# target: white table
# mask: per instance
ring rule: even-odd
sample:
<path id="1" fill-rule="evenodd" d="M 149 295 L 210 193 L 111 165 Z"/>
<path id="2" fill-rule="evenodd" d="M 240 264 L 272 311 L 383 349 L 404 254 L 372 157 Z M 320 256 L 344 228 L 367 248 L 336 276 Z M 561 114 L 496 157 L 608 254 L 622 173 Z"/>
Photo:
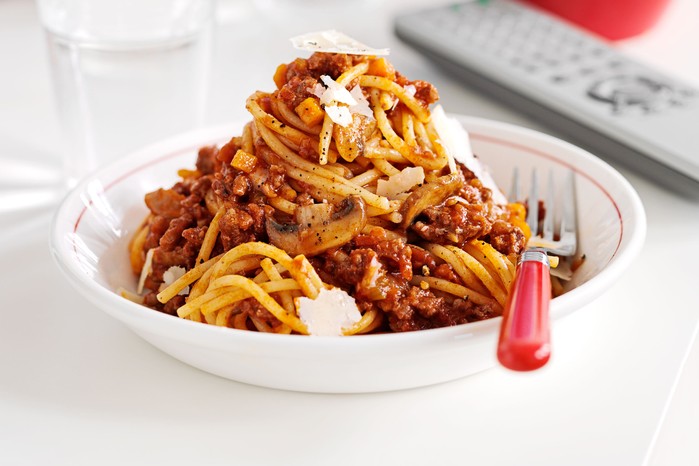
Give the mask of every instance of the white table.
<path id="1" fill-rule="evenodd" d="M 554 335 L 555 356 L 546 368 L 534 374 L 516 374 L 497 368 L 458 381 L 422 389 L 370 395 L 317 395 L 269 390 L 228 381 L 193 369 L 155 350 L 117 322 L 95 309 L 73 291 L 51 260 L 46 241 L 51 208 L 8 211 L 10 188 L 49 181 L 59 164 L 60 136 L 54 109 L 46 53 L 33 2 L 29 0 L 0 0 L 0 198 L 0 257 L 3 267 L 0 283 L 0 464 L 24 465 L 163 464 L 283 464 L 324 465 L 378 464 L 699 465 L 699 345 L 693 343 L 699 317 L 696 288 L 699 284 L 699 206 L 621 168 L 639 192 L 648 213 L 648 237 L 643 251 L 625 276 L 597 301 L 559 323 Z M 278 63 L 290 61 L 296 53 L 286 42 L 293 34 L 334 27 L 377 47 L 391 46 L 393 63 L 407 76 L 432 81 L 439 89 L 445 109 L 541 128 L 527 119 L 468 90 L 401 43 L 391 33 L 391 16 L 419 1 L 365 1 L 340 14 L 337 6 L 307 9 L 295 19 L 239 1 L 221 1 L 209 124 L 244 117 L 243 99 L 254 90 L 272 87 L 271 74 Z M 659 26 L 646 35 L 620 44 L 627 51 L 676 73 L 699 87 L 699 63 L 697 59 L 699 4 L 691 0 L 675 0 Z"/>

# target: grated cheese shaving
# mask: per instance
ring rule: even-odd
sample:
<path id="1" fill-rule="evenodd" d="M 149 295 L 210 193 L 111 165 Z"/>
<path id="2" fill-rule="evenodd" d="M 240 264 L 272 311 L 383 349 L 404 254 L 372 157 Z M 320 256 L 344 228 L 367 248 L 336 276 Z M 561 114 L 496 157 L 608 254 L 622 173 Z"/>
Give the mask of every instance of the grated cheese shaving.
<path id="1" fill-rule="evenodd" d="M 371 119 L 374 119 L 374 114 L 370 106 L 368 101 L 364 95 L 359 85 L 356 85 L 350 92 L 350 93 L 357 103 L 350 106 L 350 112 L 359 114 L 367 117 Z"/>
<path id="2" fill-rule="evenodd" d="M 326 89 L 321 83 L 316 83 L 313 89 L 308 88 L 308 91 L 320 99 L 324 98 L 323 97 L 323 95 Z"/>
<path id="3" fill-rule="evenodd" d="M 353 298 L 344 291 L 338 288 L 327 289 L 322 288 L 316 300 L 304 297 L 295 298 L 295 303 L 298 310 L 299 317 L 306 326 L 311 336 L 343 336 L 343 329 L 349 328 L 360 320 L 362 316 Z"/>
<path id="4" fill-rule="evenodd" d="M 348 90 L 342 85 L 338 83 L 328 75 L 321 75 L 320 78 L 327 87 L 320 98 L 320 102 L 321 104 L 342 103 L 349 105 L 356 105 L 357 102 Z"/>
<path id="5" fill-rule="evenodd" d="M 456 171 L 455 157 L 469 169 L 482 183 L 486 187 L 492 190 L 493 200 L 496 204 L 507 204 L 507 199 L 495 183 L 489 171 L 473 154 L 468 133 L 457 119 L 448 117 L 444 111 L 443 106 L 439 105 L 432 110 L 432 120 L 435 129 L 440 139 L 446 150 L 449 161 L 449 166 L 452 173 Z"/>
<path id="6" fill-rule="evenodd" d="M 332 105 L 325 105 L 325 110 L 328 115 L 333 122 L 341 126 L 346 127 L 352 123 L 352 116 L 350 111 L 348 107 L 344 106 Z"/>
<path id="7" fill-rule="evenodd" d="M 154 251 L 154 249 L 149 249 L 146 254 L 144 264 L 142 268 L 138 283 L 137 292 L 140 296 L 142 294 L 145 285 L 145 281 L 147 277 L 152 271 L 152 262 Z"/>
<path id="8" fill-rule="evenodd" d="M 421 167 L 406 167 L 399 173 L 390 176 L 387 180 L 379 179 L 377 182 L 376 194 L 393 200 L 398 199 L 401 194 L 405 193 L 414 187 L 423 183 L 425 179 L 424 169 Z"/>
<path id="9" fill-rule="evenodd" d="M 369 117 L 373 119 L 373 113 L 366 98 L 363 94 L 360 87 L 356 86 L 350 91 L 326 74 L 319 77 L 326 87 L 318 83 L 310 90 L 312 94 L 319 98 L 320 104 L 324 106 L 325 111 L 334 123 L 346 127 L 352 123 L 352 114 L 355 113 Z"/>
<path id="10" fill-rule="evenodd" d="M 176 266 L 172 266 L 163 273 L 163 282 L 160 287 L 159 292 L 166 288 L 185 274 L 186 270 L 182 267 Z M 178 293 L 180 295 L 185 295 L 189 293 L 189 286 L 187 286 Z"/>
<path id="11" fill-rule="evenodd" d="M 342 33 L 335 30 L 326 30 L 324 31 L 314 32 L 301 35 L 291 38 L 292 45 L 297 49 L 305 50 L 313 52 L 340 53 L 356 55 L 367 55 L 371 56 L 388 55 L 390 51 L 388 48 L 376 49 L 368 46 Z"/>

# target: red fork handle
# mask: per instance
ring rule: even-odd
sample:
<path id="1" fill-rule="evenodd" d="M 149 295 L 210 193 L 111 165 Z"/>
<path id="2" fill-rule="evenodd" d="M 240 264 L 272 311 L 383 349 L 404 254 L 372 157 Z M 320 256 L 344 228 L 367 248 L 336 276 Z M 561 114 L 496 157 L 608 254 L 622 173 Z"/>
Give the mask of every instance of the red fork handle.
<path id="1" fill-rule="evenodd" d="M 497 351 L 498 360 L 504 367 L 517 371 L 533 371 L 546 364 L 550 356 L 549 308 L 551 293 L 550 270 L 548 258 L 544 252 L 536 250 L 527 250 L 522 256 L 517 266 L 514 281 L 504 310 Z"/>

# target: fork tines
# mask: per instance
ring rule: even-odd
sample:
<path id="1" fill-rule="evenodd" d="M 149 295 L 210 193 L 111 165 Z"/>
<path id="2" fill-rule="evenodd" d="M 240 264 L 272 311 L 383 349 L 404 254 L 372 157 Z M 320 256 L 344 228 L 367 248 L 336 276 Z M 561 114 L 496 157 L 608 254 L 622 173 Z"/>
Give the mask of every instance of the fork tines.
<path id="1" fill-rule="evenodd" d="M 529 246 L 542 248 L 553 254 L 563 256 L 571 256 L 575 254 L 577 241 L 576 235 L 577 225 L 576 214 L 575 181 L 574 171 L 569 170 L 566 174 L 559 194 L 556 190 L 554 171 L 550 170 L 548 174 L 547 188 L 543 206 L 544 208 L 543 219 L 540 219 L 539 192 L 539 176 L 536 168 L 532 169 L 529 190 L 526 200 L 522 197 L 519 168 L 515 167 L 513 171 L 512 187 L 510 193 L 510 200 L 527 203 L 527 216 L 526 221 L 531 230 L 532 236 L 529 242 Z M 558 219 L 559 233 L 555 237 L 555 226 Z"/>

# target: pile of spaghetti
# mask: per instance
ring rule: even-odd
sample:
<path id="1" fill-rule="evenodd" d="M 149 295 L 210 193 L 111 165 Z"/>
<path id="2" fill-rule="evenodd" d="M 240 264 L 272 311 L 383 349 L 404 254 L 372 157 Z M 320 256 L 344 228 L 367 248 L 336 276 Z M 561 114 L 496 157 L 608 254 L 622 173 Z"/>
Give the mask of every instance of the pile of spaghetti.
<path id="1" fill-rule="evenodd" d="M 439 97 L 431 83 L 406 79 L 383 57 L 318 52 L 277 67 L 274 93 L 255 92 L 245 104 L 253 118 L 239 135 L 221 147 L 206 147 L 199 150 L 195 170 L 179 170 L 180 182 L 144 196 L 150 212 L 129 245 L 133 273 L 140 278 L 138 299 L 147 306 L 189 320 L 253 331 L 325 335 L 413 331 L 471 322 L 500 315 L 514 274 L 514 265 L 529 236 L 522 204 L 509 204 L 470 168 L 455 159 L 446 134 L 455 122 L 429 108 Z"/>

